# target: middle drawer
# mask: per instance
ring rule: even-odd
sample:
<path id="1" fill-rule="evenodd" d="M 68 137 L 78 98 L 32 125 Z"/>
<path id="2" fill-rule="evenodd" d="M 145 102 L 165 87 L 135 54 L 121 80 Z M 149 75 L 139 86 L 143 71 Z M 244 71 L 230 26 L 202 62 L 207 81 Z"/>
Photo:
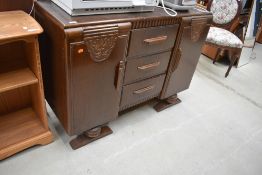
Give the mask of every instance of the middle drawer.
<path id="1" fill-rule="evenodd" d="M 125 85 L 128 84 L 141 80 L 165 73 L 167 69 L 169 63 L 170 57 L 171 52 L 165 52 L 163 53 L 157 54 L 140 58 L 136 59 L 133 59 L 128 61 L 126 66 L 126 70 L 124 82 Z"/>

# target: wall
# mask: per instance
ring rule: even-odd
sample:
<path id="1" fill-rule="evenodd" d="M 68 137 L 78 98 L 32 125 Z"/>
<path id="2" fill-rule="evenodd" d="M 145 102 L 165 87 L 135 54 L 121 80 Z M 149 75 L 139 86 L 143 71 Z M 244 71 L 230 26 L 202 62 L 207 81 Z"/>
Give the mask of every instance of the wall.
<path id="1" fill-rule="evenodd" d="M 18 10 L 23 10 L 27 12 L 28 13 L 30 12 L 32 7 L 33 1 L 34 0 L 0 0 L 0 11 Z"/>
<path id="2" fill-rule="evenodd" d="M 255 16 L 256 7 L 256 3 L 255 2 L 253 8 L 249 23 L 246 35 L 246 39 L 249 39 L 254 38 L 253 33 L 254 28 Z"/>

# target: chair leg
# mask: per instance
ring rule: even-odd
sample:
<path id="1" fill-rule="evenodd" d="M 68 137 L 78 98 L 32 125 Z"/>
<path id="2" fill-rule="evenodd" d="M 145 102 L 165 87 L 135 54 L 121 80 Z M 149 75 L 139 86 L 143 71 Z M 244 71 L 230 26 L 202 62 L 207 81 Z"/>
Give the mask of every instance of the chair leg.
<path id="1" fill-rule="evenodd" d="M 227 78 L 235 62 L 237 61 L 238 57 L 239 56 L 234 56 L 230 63 L 230 64 L 226 73 L 225 76 Z"/>
<path id="2" fill-rule="evenodd" d="M 218 47 L 216 55 L 213 61 L 213 64 L 215 64 L 218 59 L 219 55 L 221 51 L 220 47 L 219 49 Z"/>

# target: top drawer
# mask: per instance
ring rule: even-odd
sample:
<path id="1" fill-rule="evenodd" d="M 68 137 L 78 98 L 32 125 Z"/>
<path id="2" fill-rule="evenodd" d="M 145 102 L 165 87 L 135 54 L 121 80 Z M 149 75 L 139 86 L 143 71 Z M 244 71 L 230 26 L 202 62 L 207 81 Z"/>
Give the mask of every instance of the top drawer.
<path id="1" fill-rule="evenodd" d="M 142 56 L 154 53 L 157 53 L 171 49 L 174 45 L 178 30 L 179 24 L 174 24 L 176 25 L 171 25 L 156 27 L 140 29 L 136 29 L 132 31 L 131 35 L 131 39 L 129 48 L 128 57 Z"/>

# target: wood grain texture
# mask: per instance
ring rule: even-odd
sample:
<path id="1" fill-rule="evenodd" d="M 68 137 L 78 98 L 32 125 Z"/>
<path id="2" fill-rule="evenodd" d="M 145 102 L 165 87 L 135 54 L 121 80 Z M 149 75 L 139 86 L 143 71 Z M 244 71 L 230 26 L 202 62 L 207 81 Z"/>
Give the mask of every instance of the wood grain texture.
<path id="1" fill-rule="evenodd" d="M 175 96 L 172 96 L 166 99 L 161 101 L 154 106 L 154 109 L 158 112 L 160 112 L 170 107 L 178 104 L 182 102 L 177 96 L 178 95 L 173 95 Z"/>
<path id="2" fill-rule="evenodd" d="M 161 95 L 160 99 L 165 99 L 189 88 L 190 84 L 200 57 L 202 47 L 205 42 L 212 20 L 212 15 L 200 18 L 197 18 L 197 23 L 194 22 L 196 21 L 195 17 L 187 17 L 183 18 L 183 21 L 181 25 L 177 39 L 175 48 L 174 48 L 167 75 L 163 89 Z M 196 33 L 191 31 L 195 28 L 194 24 L 203 29 L 203 30 Z M 191 36 L 195 34 L 197 35 L 197 37 Z"/>
<path id="3" fill-rule="evenodd" d="M 218 50 L 218 48 L 205 44 L 204 45 L 202 49 L 202 54 L 213 60 L 217 54 Z"/>
<path id="4" fill-rule="evenodd" d="M 0 115 L 4 115 L 15 111 L 20 110 L 29 106 L 33 103 L 32 102 L 30 94 L 30 86 L 26 86 L 7 91 L 0 93 Z"/>
<path id="5" fill-rule="evenodd" d="M 14 89 L 25 86 L 33 84 L 38 83 L 38 80 L 30 69 L 26 68 L 25 69 L 21 69 L 16 71 L 7 72 L 7 73 L 0 74 L 0 93 L 5 91 Z"/>
<path id="6" fill-rule="evenodd" d="M 37 35 L 42 32 L 42 28 L 40 26 L 32 17 L 21 11 L 12 11 L 10 12 L 1 12 L 0 15 L 0 83 L 0 160 L 1 160 L 18 152 L 38 144 L 46 144 L 52 142 L 52 135 L 48 127 L 41 74 L 41 69 Z"/>
<path id="7" fill-rule="evenodd" d="M 162 75 L 134 83 L 129 85 L 125 85 L 123 88 L 121 103 L 120 107 L 122 111 L 123 110 L 129 108 L 138 104 L 146 101 L 159 95 L 162 89 L 163 83 L 165 79 L 165 74 L 162 74 Z"/>
<path id="8" fill-rule="evenodd" d="M 102 125 L 101 130 L 98 136 L 96 137 L 88 137 L 85 133 L 76 137 L 76 138 L 71 141 L 70 140 L 70 144 L 73 150 L 75 150 L 84 146 L 97 140 L 107 136 L 113 133 L 113 131 L 107 126 L 103 126 Z"/>
<path id="9" fill-rule="evenodd" d="M 109 57 L 105 54 L 100 54 L 105 56 L 100 59 L 105 61 L 96 62 L 99 60 L 93 58 L 94 55 L 87 51 L 81 54 L 77 53 L 79 49 L 86 48 L 87 41 L 81 42 L 81 41 L 70 44 L 70 53 L 68 71 L 70 73 L 68 90 L 71 97 L 69 101 L 70 107 L 70 115 L 74 117 L 71 119 L 72 123 L 71 123 L 73 134 L 80 134 L 84 131 L 91 129 L 99 125 L 105 124 L 117 118 L 119 109 L 119 104 L 121 96 L 122 84 L 116 86 L 117 78 L 121 84 L 124 75 L 118 72 L 118 68 L 122 61 L 126 61 L 125 53 L 128 42 L 128 31 L 122 34 L 121 26 L 131 27 L 130 23 L 120 23 L 122 24 L 117 24 L 119 32 L 115 45 Z M 100 30 L 92 29 L 93 37 L 95 37 L 99 40 L 104 37 L 104 34 L 100 34 Z M 95 44 L 91 47 L 98 47 L 98 50 L 107 52 L 107 46 Z M 109 24 L 109 29 L 103 32 L 112 32 Z M 94 27 L 100 28 L 100 26 L 96 26 Z M 99 94 L 99 98 L 97 98 L 97 94 Z M 93 99 L 89 101 L 85 99 Z M 96 110 L 98 106 L 100 110 Z M 107 24 L 103 27 L 106 28 Z"/>
<path id="10" fill-rule="evenodd" d="M 46 145 L 52 142 L 53 141 L 53 137 L 52 133 L 48 130 L 43 133 L 22 141 L 18 143 L 2 149 L 0 151 L 0 160 L 2 160 L 11 156 L 17 153 L 33 146 L 40 145 Z"/>
<path id="11" fill-rule="evenodd" d="M 30 12 L 32 7 L 33 1 L 34 0 L 0 0 L 0 11 L 9 11 L 18 10 L 22 10 L 28 13 Z"/>
<path id="12" fill-rule="evenodd" d="M 9 12 L 0 12 L 0 45 L 2 41 L 3 42 L 13 39 L 23 38 L 23 37 L 35 35 L 42 33 L 43 31 L 42 27 L 30 16 L 24 12 L 22 11 L 11 11 Z"/>
<path id="13" fill-rule="evenodd" d="M 28 108 L 15 112 L 2 116 L 0 116 L 0 141 L 1 139 L 0 146 L 0 150 L 4 148 L 22 141 L 37 135 L 40 134 L 44 133 L 46 131 L 37 117 L 36 117 L 34 112 L 32 108 Z"/>
<path id="14" fill-rule="evenodd" d="M 169 51 L 170 52 L 165 52 L 144 57 L 128 60 L 126 66 L 126 70 L 124 82 L 125 85 L 137 82 L 137 81 L 153 77 L 161 74 L 165 74 L 169 63 L 171 52 Z"/>
<path id="15" fill-rule="evenodd" d="M 126 109 L 159 96 L 162 90 L 167 71 L 172 67 L 179 68 L 181 63 L 183 63 L 182 67 L 176 79 L 180 79 L 180 85 L 176 85 L 173 81 L 166 81 L 167 85 L 173 84 L 170 88 L 175 87 L 177 91 L 181 91 L 188 87 L 192 78 L 200 53 L 200 49 L 205 39 L 207 26 L 204 20 L 198 22 L 193 31 L 189 30 L 185 35 L 187 35 L 183 44 L 183 52 L 187 52 L 183 58 L 182 54 L 183 61 L 174 61 L 170 54 L 172 51 L 176 56 L 176 48 L 182 43 L 178 39 L 181 22 L 184 17 L 189 17 L 188 23 L 191 23 L 191 19 L 205 18 L 211 18 L 210 12 L 200 12 L 196 10 L 190 10 L 189 12 L 179 13 L 177 17 L 172 17 L 166 14 L 162 8 L 156 8 L 155 12 L 83 16 L 72 17 L 50 1 L 44 0 L 37 0 L 35 14 L 37 19 L 43 27 L 45 31 L 40 40 L 46 95 L 47 100 L 69 135 L 80 135 L 97 127 L 105 125 L 109 122 L 116 119 L 119 111 Z M 124 77 L 127 78 L 123 84 Z M 190 39 L 193 35 L 193 41 Z M 182 87 L 180 90 L 178 86 Z"/>
<path id="16" fill-rule="evenodd" d="M 174 41 L 176 40 L 177 33 L 179 26 L 178 24 L 174 24 L 176 25 L 172 25 L 164 26 L 147 28 L 139 29 L 132 30 L 131 35 L 128 53 L 128 59 L 141 56 L 148 55 L 155 53 L 157 53 L 170 50 L 172 49 L 174 45 Z"/>

